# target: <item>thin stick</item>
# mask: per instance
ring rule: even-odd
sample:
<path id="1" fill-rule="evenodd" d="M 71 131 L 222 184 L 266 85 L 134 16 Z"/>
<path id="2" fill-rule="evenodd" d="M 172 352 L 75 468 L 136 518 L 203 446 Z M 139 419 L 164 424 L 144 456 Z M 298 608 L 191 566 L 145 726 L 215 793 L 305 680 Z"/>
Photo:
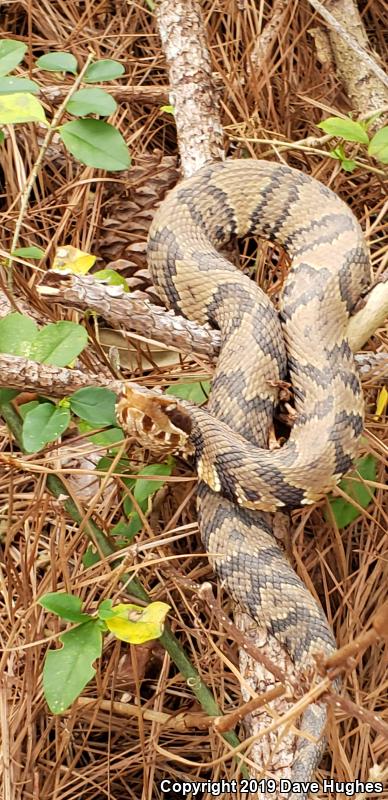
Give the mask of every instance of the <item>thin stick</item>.
<path id="1" fill-rule="evenodd" d="M 250 700 L 235 710 L 230 713 L 218 718 L 214 721 L 213 726 L 219 733 L 223 733 L 235 727 L 246 716 L 286 693 L 286 688 L 280 684 L 277 685 L 257 697 Z"/>

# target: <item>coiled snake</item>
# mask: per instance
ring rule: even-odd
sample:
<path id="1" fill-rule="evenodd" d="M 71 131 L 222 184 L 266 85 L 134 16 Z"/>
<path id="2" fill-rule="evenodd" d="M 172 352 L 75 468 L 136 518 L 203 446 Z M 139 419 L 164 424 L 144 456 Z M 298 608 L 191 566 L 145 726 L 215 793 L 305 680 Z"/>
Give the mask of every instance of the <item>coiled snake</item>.
<path id="1" fill-rule="evenodd" d="M 207 409 L 189 406 L 191 423 L 185 431 L 194 450 L 200 481 L 198 495 L 199 522 L 202 538 L 213 565 L 231 594 L 253 618 L 281 641 L 302 673 L 315 668 L 314 652 L 331 653 L 336 644 L 324 614 L 290 566 L 272 533 L 268 512 L 285 505 L 293 507 L 313 502 L 332 489 L 352 463 L 363 426 L 363 397 L 345 332 L 353 307 L 370 280 L 370 263 L 360 226 L 347 206 L 330 190 L 312 178 L 285 165 L 253 160 L 229 160 L 204 167 L 170 192 L 155 215 L 149 235 L 148 256 L 153 282 L 165 304 L 192 320 L 221 329 L 222 345 Z M 292 266 L 282 293 L 279 318 L 266 294 L 217 251 L 233 236 L 257 235 L 281 243 L 292 257 Z M 311 779 L 321 752 L 325 710 L 317 703 L 305 713 L 301 728 L 316 737 L 316 744 L 300 736 L 292 776 L 295 781 Z M 282 448 L 267 451 L 267 438 L 277 397 L 277 385 L 288 373 L 292 382 L 297 416 L 288 441 Z M 172 426 L 178 441 L 183 427 L 175 417 Z"/>

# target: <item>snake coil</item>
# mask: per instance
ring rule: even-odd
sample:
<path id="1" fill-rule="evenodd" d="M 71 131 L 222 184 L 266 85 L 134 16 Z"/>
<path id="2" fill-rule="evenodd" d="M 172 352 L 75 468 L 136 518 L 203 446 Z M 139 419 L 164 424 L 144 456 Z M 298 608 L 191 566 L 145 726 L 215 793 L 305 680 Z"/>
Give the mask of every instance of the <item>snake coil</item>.
<path id="1" fill-rule="evenodd" d="M 363 397 L 345 331 L 355 303 L 370 282 L 370 263 L 360 226 L 347 206 L 330 190 L 312 178 L 285 165 L 253 160 L 229 160 L 204 167 L 169 193 L 154 217 L 149 236 L 148 255 L 153 283 L 165 304 L 192 320 L 221 330 L 221 351 L 207 408 L 190 407 L 192 422 L 190 440 L 194 448 L 199 477 L 198 506 L 201 535 L 212 564 L 234 598 L 261 626 L 265 626 L 284 646 L 302 674 L 315 669 L 314 653 L 331 654 L 336 643 L 322 610 L 290 566 L 273 535 L 268 512 L 285 505 L 294 507 L 315 501 L 333 488 L 351 465 L 363 426 Z M 279 316 L 263 291 L 218 252 L 232 236 L 259 235 L 283 245 L 293 260 L 282 294 Z M 291 780 L 310 780 L 322 753 L 325 707 L 317 702 L 304 713 L 301 730 L 316 737 L 316 743 L 299 735 Z M 266 450 L 279 383 L 288 373 L 292 382 L 297 416 L 289 440 L 278 450 Z"/>

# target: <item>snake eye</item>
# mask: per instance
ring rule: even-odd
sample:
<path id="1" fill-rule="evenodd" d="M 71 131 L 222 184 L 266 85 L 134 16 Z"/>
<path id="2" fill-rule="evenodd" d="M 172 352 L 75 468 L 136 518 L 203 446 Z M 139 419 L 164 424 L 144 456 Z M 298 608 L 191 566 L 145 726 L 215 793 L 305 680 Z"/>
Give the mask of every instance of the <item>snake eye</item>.
<path id="1" fill-rule="evenodd" d="M 188 436 L 190 435 L 192 427 L 192 423 L 191 419 L 189 415 L 182 412 L 174 406 L 166 406 L 164 410 L 174 427 L 180 430 Z"/>

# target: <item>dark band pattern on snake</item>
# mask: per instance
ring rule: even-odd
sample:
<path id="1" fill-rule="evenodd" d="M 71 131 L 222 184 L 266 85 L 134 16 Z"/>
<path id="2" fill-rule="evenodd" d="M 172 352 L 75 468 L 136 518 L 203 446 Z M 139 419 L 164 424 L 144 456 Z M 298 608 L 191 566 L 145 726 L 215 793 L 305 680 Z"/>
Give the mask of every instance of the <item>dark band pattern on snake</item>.
<path id="1" fill-rule="evenodd" d="M 363 396 L 346 334 L 349 317 L 357 301 L 370 282 L 370 261 L 360 226 L 349 208 L 334 192 L 312 178 L 283 164 L 243 159 L 208 165 L 170 191 L 155 215 L 149 235 L 148 258 L 154 284 L 164 304 L 191 320 L 220 329 L 222 343 L 207 409 L 188 405 L 192 421 L 191 439 L 199 478 L 198 507 L 201 536 L 212 564 L 236 602 L 283 644 L 302 674 L 315 669 L 314 653 L 330 654 L 336 648 L 333 635 L 321 609 L 291 567 L 273 535 L 268 512 L 282 506 L 295 507 L 318 500 L 333 489 L 352 464 L 363 427 Z M 293 260 L 281 297 L 279 315 L 264 292 L 217 251 L 233 236 L 257 235 L 282 244 Z M 292 780 L 310 780 L 323 750 L 325 711 L 320 703 L 306 710 L 301 727 L 317 741 L 298 737 Z M 288 441 L 279 449 L 267 450 L 268 433 L 277 399 L 277 384 L 288 375 L 292 383 L 297 417 Z"/>

